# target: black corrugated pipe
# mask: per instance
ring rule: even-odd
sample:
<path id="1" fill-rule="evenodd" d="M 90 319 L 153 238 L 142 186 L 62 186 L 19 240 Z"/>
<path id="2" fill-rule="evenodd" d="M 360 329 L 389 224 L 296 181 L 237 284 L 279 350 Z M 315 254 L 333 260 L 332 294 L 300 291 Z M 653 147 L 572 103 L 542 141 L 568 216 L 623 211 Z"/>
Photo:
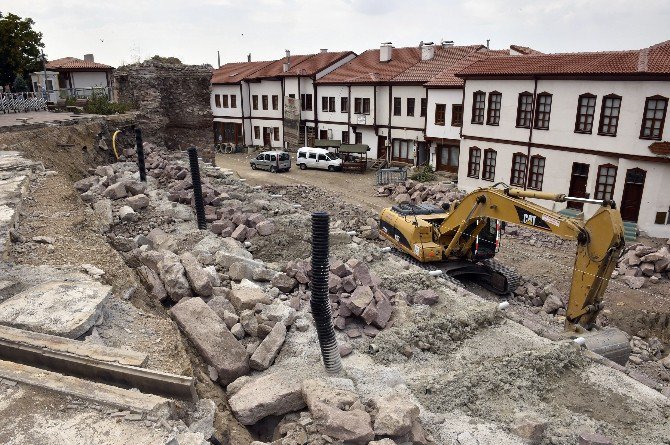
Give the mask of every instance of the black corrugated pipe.
<path id="1" fill-rule="evenodd" d="M 135 128 L 136 145 L 137 161 L 139 170 L 140 178 L 141 182 L 146 182 L 146 178 L 145 159 L 143 147 L 142 133 L 140 128 Z"/>
<path id="2" fill-rule="evenodd" d="M 330 301 L 328 296 L 329 262 L 329 216 L 327 212 L 314 212 L 312 216 L 312 251 L 311 262 L 312 266 L 311 295 L 310 305 L 315 323 L 325 368 L 330 373 L 338 373 L 342 368 L 341 360 L 332 321 Z"/>
<path id="3" fill-rule="evenodd" d="M 189 160 L 192 180 L 196 213 L 198 228 L 201 229 L 206 229 L 206 222 L 203 197 L 202 196 L 202 191 L 198 160 L 197 149 L 196 147 L 189 147 L 188 152 Z"/>

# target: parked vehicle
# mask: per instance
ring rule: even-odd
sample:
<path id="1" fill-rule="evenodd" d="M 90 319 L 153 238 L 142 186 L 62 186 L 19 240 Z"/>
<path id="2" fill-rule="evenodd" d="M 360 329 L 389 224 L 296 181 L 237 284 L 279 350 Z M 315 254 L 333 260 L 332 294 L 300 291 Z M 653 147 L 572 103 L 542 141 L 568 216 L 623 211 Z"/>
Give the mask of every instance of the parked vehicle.
<path id="1" fill-rule="evenodd" d="M 261 153 L 249 161 L 252 169 L 261 169 L 270 171 L 274 173 L 281 171 L 289 171 L 291 167 L 291 159 L 288 153 L 280 151 L 266 151 Z"/>
<path id="2" fill-rule="evenodd" d="M 342 166 L 342 159 L 339 158 L 338 155 L 322 148 L 307 147 L 303 147 L 298 150 L 296 164 L 303 170 L 307 168 L 314 168 L 332 171 L 341 170 Z"/>

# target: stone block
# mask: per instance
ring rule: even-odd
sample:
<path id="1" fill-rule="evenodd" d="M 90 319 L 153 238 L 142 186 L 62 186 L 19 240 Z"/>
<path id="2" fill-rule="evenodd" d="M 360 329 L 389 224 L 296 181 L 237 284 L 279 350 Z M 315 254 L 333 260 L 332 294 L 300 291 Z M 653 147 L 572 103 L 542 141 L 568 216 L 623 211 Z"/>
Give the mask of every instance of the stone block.
<path id="1" fill-rule="evenodd" d="M 263 340 L 250 358 L 250 368 L 257 370 L 265 370 L 273 363 L 279 352 L 285 340 L 287 331 L 284 323 L 276 323 L 268 335 Z"/>

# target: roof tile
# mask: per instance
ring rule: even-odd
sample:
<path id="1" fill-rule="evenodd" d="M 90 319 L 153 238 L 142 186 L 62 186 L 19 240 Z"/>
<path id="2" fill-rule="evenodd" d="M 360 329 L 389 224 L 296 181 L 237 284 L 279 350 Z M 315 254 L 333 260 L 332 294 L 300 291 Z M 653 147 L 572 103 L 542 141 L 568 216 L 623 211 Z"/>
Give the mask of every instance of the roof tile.
<path id="1" fill-rule="evenodd" d="M 420 51 L 418 47 L 406 47 L 404 48 L 393 48 L 392 59 L 387 62 L 380 62 L 379 57 L 380 49 L 367 50 L 352 60 L 317 81 L 318 84 L 364 83 L 374 83 L 385 82 L 390 80 L 415 64 L 420 61 Z"/>
<path id="2" fill-rule="evenodd" d="M 91 62 L 72 57 L 66 57 L 58 59 L 45 63 L 46 69 L 55 70 L 110 70 L 115 69 L 111 66 L 95 62 Z"/>

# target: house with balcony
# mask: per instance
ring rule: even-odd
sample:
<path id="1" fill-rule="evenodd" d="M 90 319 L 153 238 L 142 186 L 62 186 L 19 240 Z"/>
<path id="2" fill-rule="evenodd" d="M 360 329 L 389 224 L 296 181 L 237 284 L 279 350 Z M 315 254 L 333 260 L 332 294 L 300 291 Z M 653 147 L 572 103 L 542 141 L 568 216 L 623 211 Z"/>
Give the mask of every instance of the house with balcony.
<path id="1" fill-rule="evenodd" d="M 50 102 L 55 102 L 69 98 L 86 99 L 95 94 L 104 94 L 111 98 L 112 76 L 115 67 L 95 62 L 93 54 L 86 54 L 83 59 L 72 57 L 66 57 L 47 62 L 44 70 L 36 72 L 30 74 L 33 92 L 42 92 L 46 85 L 46 93 Z"/>
<path id="2" fill-rule="evenodd" d="M 457 76 L 464 80 L 463 115 L 459 163 L 459 186 L 468 190 L 501 182 L 518 187 L 615 202 L 625 222 L 636 225 L 652 237 L 670 237 L 670 141 L 664 129 L 670 92 L 670 40 L 641 50 L 563 54 L 531 54 L 520 57 L 499 57 L 476 61 L 460 71 Z M 592 215 L 599 205 L 569 202 L 553 204 L 555 210 Z"/>
<path id="3" fill-rule="evenodd" d="M 305 55 L 292 55 L 287 51 L 285 58 L 271 61 L 234 63 L 227 64 L 214 71 L 212 80 L 211 106 L 214 117 L 214 130 L 216 142 L 262 146 L 278 148 L 295 148 L 301 146 L 314 137 L 315 103 L 315 81 L 355 57 L 354 52 L 329 52 L 323 49 L 320 53 Z"/>

